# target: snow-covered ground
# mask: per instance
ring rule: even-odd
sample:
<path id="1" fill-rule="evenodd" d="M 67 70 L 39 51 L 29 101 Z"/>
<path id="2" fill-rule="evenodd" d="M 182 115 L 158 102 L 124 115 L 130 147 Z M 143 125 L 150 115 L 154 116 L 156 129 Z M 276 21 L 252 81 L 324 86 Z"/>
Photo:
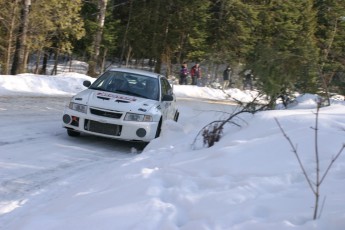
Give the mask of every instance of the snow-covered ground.
<path id="1" fill-rule="evenodd" d="M 290 146 L 275 122 L 276 117 L 295 146 L 308 175 L 315 181 L 315 144 L 314 140 L 315 114 L 315 95 L 308 95 L 298 98 L 298 103 L 289 109 L 259 112 L 254 115 L 245 114 L 241 116 L 240 127 L 229 125 L 225 127 L 223 138 L 211 148 L 193 148 L 192 144 L 201 128 L 212 121 L 225 118 L 237 108 L 230 102 L 234 99 L 248 103 L 257 93 L 231 88 L 226 91 L 194 86 L 174 86 L 178 99 L 181 114 L 178 122 L 166 122 L 161 135 L 142 150 L 134 144 L 84 135 L 77 138 L 68 137 L 61 124 L 62 109 L 70 96 L 84 89 L 82 85 L 83 80 L 94 80 L 83 74 L 68 73 L 55 76 L 44 76 L 28 74 L 13 76 L 0 76 L 0 230 L 39 230 L 112 229 L 207 230 L 245 230 L 318 229 L 343 230 L 345 225 L 345 152 L 337 159 L 322 184 L 321 189 L 320 216 L 316 221 L 312 221 L 314 198 Z M 333 158 L 345 143 L 345 102 L 333 100 L 331 106 L 321 108 L 319 115 L 318 148 L 322 175 Z"/>

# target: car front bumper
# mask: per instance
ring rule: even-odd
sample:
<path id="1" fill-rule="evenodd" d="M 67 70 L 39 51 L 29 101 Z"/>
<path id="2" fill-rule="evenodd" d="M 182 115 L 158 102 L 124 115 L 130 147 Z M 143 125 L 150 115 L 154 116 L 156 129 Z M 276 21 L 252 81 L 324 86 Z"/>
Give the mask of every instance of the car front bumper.
<path id="1" fill-rule="evenodd" d="M 63 118 L 63 126 L 68 129 L 79 132 L 103 137 L 123 140 L 130 141 L 137 141 L 148 142 L 155 138 L 158 126 L 158 122 L 151 122 L 123 121 L 125 113 L 119 115 L 119 117 L 107 117 L 91 114 L 90 114 L 88 110 L 88 114 L 82 113 L 65 107 Z"/>

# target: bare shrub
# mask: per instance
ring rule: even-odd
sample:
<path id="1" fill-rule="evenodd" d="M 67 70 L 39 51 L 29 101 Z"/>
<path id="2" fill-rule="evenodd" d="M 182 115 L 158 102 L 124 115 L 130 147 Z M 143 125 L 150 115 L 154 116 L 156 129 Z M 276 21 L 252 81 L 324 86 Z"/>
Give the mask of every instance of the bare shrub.
<path id="1" fill-rule="evenodd" d="M 319 116 L 319 112 L 321 105 L 320 101 L 317 105 L 315 123 L 315 127 L 313 127 L 314 133 L 314 143 L 315 165 L 316 163 L 315 169 L 316 177 L 314 181 L 312 179 L 310 175 L 306 171 L 303 163 L 300 158 L 298 153 L 297 148 L 293 143 L 289 136 L 286 133 L 276 117 L 275 120 L 286 140 L 288 141 L 297 160 L 305 178 L 315 198 L 314 205 L 313 220 L 316 220 L 320 215 L 322 208 L 319 212 L 320 187 L 327 175 L 335 161 L 336 161 L 343 151 L 345 147 L 345 144 L 342 145 L 336 155 L 332 157 L 331 161 L 326 169 L 322 175 L 320 171 L 319 147 L 318 149 L 319 143 L 318 136 L 319 128 L 318 130 Z"/>
<path id="2" fill-rule="evenodd" d="M 204 147 L 211 147 L 217 142 L 220 140 L 223 134 L 223 129 L 226 124 L 229 124 L 241 127 L 240 123 L 239 125 L 239 120 L 242 120 L 237 116 L 243 113 L 251 113 L 253 114 L 259 111 L 263 110 L 267 108 L 267 105 L 262 105 L 260 106 L 256 103 L 257 99 L 256 97 L 252 102 L 246 104 L 240 103 L 240 104 L 236 110 L 226 119 L 213 121 L 204 126 L 199 132 L 194 140 L 193 145 L 192 143 L 193 148 L 195 148 L 196 142 L 199 137 L 202 136 Z"/>

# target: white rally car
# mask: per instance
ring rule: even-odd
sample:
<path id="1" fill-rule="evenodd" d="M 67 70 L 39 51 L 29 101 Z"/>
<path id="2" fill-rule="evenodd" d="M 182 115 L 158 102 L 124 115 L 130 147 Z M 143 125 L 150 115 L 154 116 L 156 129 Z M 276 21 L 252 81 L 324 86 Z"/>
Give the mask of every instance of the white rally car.
<path id="1" fill-rule="evenodd" d="M 63 125 L 67 130 L 68 135 L 73 136 L 79 136 L 81 132 L 104 137 L 131 141 L 148 142 L 160 135 L 162 123 L 168 119 L 177 121 L 179 114 L 176 102 L 176 98 L 173 92 L 173 87 L 165 77 L 159 74 L 141 70 L 122 68 L 115 68 L 106 71 L 92 83 L 89 81 L 84 81 L 83 85 L 89 88 L 74 96 L 65 108 L 63 116 Z"/>

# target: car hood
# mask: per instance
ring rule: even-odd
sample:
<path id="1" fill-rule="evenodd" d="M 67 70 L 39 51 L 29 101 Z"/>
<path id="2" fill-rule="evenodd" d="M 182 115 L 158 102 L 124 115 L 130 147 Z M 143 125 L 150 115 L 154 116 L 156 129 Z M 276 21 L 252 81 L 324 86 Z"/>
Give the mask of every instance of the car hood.
<path id="1" fill-rule="evenodd" d="M 95 90 L 88 89 L 81 92 L 73 97 L 72 101 L 76 103 L 85 104 L 91 107 L 94 107 L 106 109 L 118 111 L 144 113 L 155 107 L 159 105 L 159 101 L 152 100 L 134 96 L 114 93 Z"/>

